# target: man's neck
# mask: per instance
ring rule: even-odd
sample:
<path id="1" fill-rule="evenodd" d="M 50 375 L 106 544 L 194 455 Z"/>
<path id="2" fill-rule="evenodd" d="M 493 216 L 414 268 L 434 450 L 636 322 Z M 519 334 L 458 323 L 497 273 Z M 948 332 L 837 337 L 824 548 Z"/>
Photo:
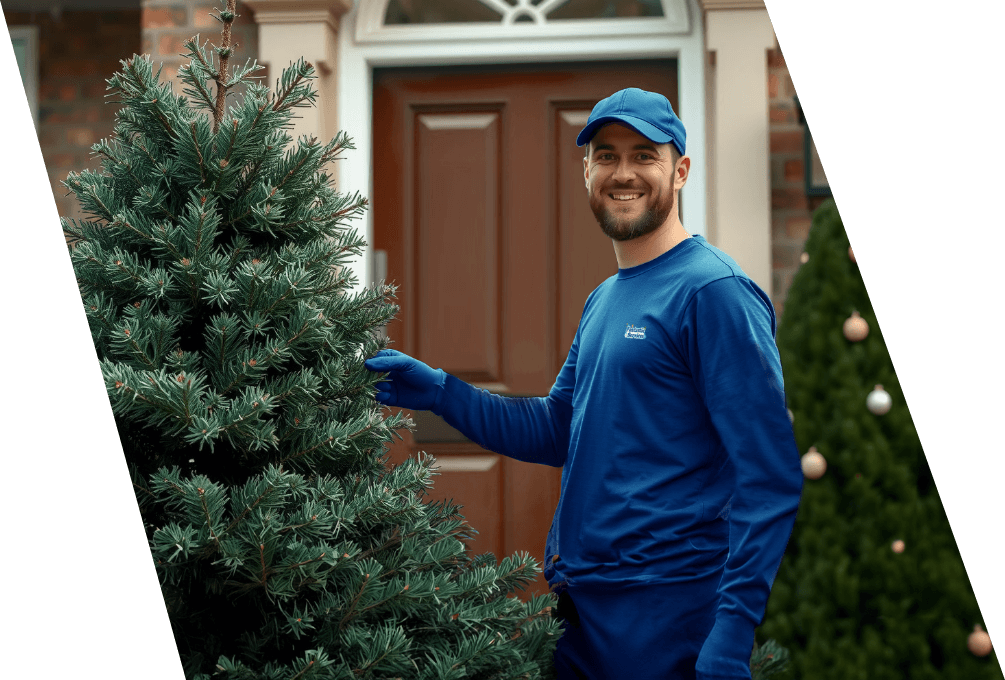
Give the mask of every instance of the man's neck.
<path id="1" fill-rule="evenodd" d="M 626 241 L 617 241 L 612 239 L 619 269 L 624 269 L 640 265 L 650 261 L 669 251 L 679 243 L 691 236 L 683 227 L 677 214 L 673 213 L 663 225 L 654 231 L 640 237 Z"/>

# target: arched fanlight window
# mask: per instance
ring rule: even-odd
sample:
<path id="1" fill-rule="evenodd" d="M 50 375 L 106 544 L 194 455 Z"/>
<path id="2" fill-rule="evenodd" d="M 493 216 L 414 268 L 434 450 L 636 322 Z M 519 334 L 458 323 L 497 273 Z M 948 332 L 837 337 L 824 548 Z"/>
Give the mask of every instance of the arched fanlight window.
<path id="1" fill-rule="evenodd" d="M 536 38 L 606 35 L 611 31 L 624 35 L 682 34 L 690 31 L 687 0 L 364 0 L 361 5 L 356 37 L 361 42 L 448 40 L 453 41 L 519 37 Z"/>
<path id="2" fill-rule="evenodd" d="M 422 0 L 389 0 L 384 19 L 384 25 L 426 24 L 480 22 L 510 24 L 524 22 L 543 24 L 547 22 L 575 19 L 604 19 L 636 17 L 663 17 L 664 13 L 661 0 Z"/>

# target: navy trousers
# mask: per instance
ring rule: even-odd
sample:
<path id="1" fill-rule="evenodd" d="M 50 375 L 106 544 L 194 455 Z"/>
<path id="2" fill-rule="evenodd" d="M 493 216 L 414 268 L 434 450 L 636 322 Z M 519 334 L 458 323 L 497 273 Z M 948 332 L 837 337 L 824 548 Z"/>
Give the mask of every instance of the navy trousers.
<path id="1" fill-rule="evenodd" d="M 608 587 L 584 586 L 569 587 L 559 595 L 558 616 L 565 621 L 563 633 L 557 644 L 554 657 L 559 680 L 696 680 L 695 664 L 702 645 L 712 628 L 719 599 L 718 590 L 721 573 L 712 578 L 684 583 Z"/>

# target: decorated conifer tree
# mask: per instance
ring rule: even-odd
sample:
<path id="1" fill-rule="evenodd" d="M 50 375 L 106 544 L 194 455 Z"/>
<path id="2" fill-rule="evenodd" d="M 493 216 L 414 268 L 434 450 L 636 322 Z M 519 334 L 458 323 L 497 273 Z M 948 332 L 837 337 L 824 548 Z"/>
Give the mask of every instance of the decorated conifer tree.
<path id="1" fill-rule="evenodd" d="M 772 637 L 790 650 L 793 677 L 817 680 L 1001 680 L 1002 674 L 995 656 L 974 632 L 983 621 L 930 470 L 835 204 L 829 200 L 815 212 L 803 263 L 791 286 L 777 336 L 794 428 L 807 478 L 795 527 L 775 581 L 760 634 Z"/>
<path id="2" fill-rule="evenodd" d="M 360 289 L 347 264 L 366 246 L 349 224 L 367 206 L 363 197 L 336 192 L 326 168 L 353 146 L 344 132 L 327 142 L 305 137 L 294 142 L 287 130 L 296 108 L 314 104 L 314 69 L 302 60 L 283 71 L 274 91 L 256 82 L 253 61 L 232 69 L 230 30 L 237 8 L 228 0 L 220 46 L 209 47 L 196 36 L 185 45 L 191 62 L 178 72 L 187 96 L 177 95 L 146 56 L 134 56 L 107 82 L 120 105 L 112 137 L 92 147 L 102 169 L 70 174 L 64 184 L 75 194 L 88 219 L 62 222 L 186 677 L 250 679 L 365 678 L 549 678 L 559 625 L 550 614 L 552 595 L 533 597 L 526 603 L 507 595 L 533 581 L 540 565 L 526 553 L 503 559 L 469 555 L 464 541 L 472 532 L 454 504 L 424 502 L 436 465 L 427 455 L 391 467 L 383 448 L 408 421 L 399 415 L 386 417 L 372 395 L 380 376 L 364 369 L 363 360 L 387 345 L 378 329 L 395 315 L 394 287 L 383 283 Z"/>

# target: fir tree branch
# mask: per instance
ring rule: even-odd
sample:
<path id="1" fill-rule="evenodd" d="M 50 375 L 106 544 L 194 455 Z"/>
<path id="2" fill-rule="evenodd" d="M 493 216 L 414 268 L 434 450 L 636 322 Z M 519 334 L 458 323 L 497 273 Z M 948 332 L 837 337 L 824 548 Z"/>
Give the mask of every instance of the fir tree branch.
<path id="1" fill-rule="evenodd" d="M 205 492 L 203 488 L 199 487 L 197 489 L 204 514 L 206 518 L 207 527 L 217 550 L 219 550 L 220 544 L 219 538 L 217 537 L 212 525 L 213 521 L 205 498 Z"/>
<path id="2" fill-rule="evenodd" d="M 310 453 L 329 443 L 334 440 L 334 436 L 329 436 L 328 438 L 323 440 L 314 446 L 289 455 L 279 461 L 277 465 L 281 465 L 287 461 L 294 460 Z"/>
<path id="3" fill-rule="evenodd" d="M 275 485 L 269 485 L 251 504 L 246 506 L 239 516 L 235 517 L 223 532 L 224 535 L 229 534 L 238 524 L 244 520 L 247 515 L 259 505 L 276 489 Z"/>
<path id="4" fill-rule="evenodd" d="M 264 557 L 265 548 L 264 544 L 259 544 L 260 556 L 260 561 L 262 572 L 261 580 L 258 585 L 259 585 L 263 588 L 267 588 L 267 578 L 273 571 L 267 568 Z"/>
<path id="5" fill-rule="evenodd" d="M 134 489 L 144 492 L 147 496 L 149 496 L 151 500 L 156 500 L 157 496 L 145 486 L 142 486 L 134 481 L 133 484 Z"/>
<path id="6" fill-rule="evenodd" d="M 295 675 L 290 678 L 290 680 L 297 680 L 303 676 L 309 670 L 313 667 L 316 660 L 312 659 Z"/>
<path id="7" fill-rule="evenodd" d="M 234 148 L 234 143 L 237 138 L 237 133 L 239 125 L 239 122 L 236 118 L 232 120 L 232 125 L 233 129 L 230 137 L 230 141 L 226 153 L 221 161 L 221 167 L 224 167 L 228 164 Z"/>
<path id="8" fill-rule="evenodd" d="M 294 79 L 277 97 L 273 104 L 272 110 L 277 111 L 295 106 L 295 103 L 288 106 L 285 105 L 285 99 L 293 93 L 299 84 L 304 78 L 304 74 L 297 74 Z M 312 68 L 312 64 L 306 64 L 307 68 Z"/>
<path id="9" fill-rule="evenodd" d="M 301 158 L 297 164 L 286 173 L 278 184 L 272 188 L 266 200 L 271 199 L 277 192 L 281 190 L 288 180 L 298 172 L 310 159 L 310 153 L 303 153 Z M 311 137 L 307 142 L 306 146 L 308 150 L 315 147 L 317 143 L 316 137 Z M 303 147 L 299 147 L 296 151 L 300 151 Z"/>
<path id="10" fill-rule="evenodd" d="M 144 185 L 140 178 L 136 176 L 132 165 L 127 162 L 121 160 L 112 154 L 109 147 L 103 144 L 98 150 L 97 154 L 104 157 L 117 166 L 123 168 L 141 191 Z M 162 211 L 173 219 L 173 215 L 165 208 L 161 206 Z"/>
<path id="11" fill-rule="evenodd" d="M 235 193 L 236 197 L 243 197 L 251 187 L 256 176 L 264 163 L 265 159 L 264 154 L 259 154 L 256 158 L 255 162 L 249 165 L 244 168 Z M 251 214 L 250 208 L 244 215 L 238 218 L 231 218 L 224 224 L 232 225 L 236 222 Z M 259 107 L 259 114 L 263 111 L 265 107 Z M 257 117 L 252 123 L 252 128 L 254 127 L 254 123 L 258 121 Z M 266 147 L 266 151 L 271 151 L 271 147 Z"/>
<path id="12" fill-rule="evenodd" d="M 153 236 L 142 231 L 126 220 L 119 219 L 115 219 L 107 225 L 110 227 L 122 226 L 131 231 L 148 241 L 153 241 L 157 240 Z"/>
<path id="13" fill-rule="evenodd" d="M 199 145 L 197 134 L 197 124 L 194 120 L 190 122 L 190 129 L 194 147 L 198 157 L 200 173 L 201 183 L 205 183 L 206 179 L 205 170 L 205 164 L 203 155 Z"/>
<path id="14" fill-rule="evenodd" d="M 293 530 L 312 525 L 318 519 L 316 514 L 311 516 L 311 520 L 297 525 L 290 525 L 280 529 L 277 533 L 281 535 Z M 307 564 L 318 560 L 311 560 L 306 562 L 300 563 L 300 565 Z M 318 558 L 324 557 L 324 553 L 322 553 L 321 557 Z M 293 566 L 299 566 L 298 564 Z"/>
<path id="15" fill-rule="evenodd" d="M 355 616 L 355 609 L 364 593 L 370 578 L 370 574 L 366 574 L 360 588 L 349 605 L 348 610 L 345 615 L 340 621 L 338 627 L 339 632 L 343 631 L 349 620 Z"/>
<path id="16" fill-rule="evenodd" d="M 236 0 L 227 0 L 227 8 L 225 12 L 221 12 L 220 18 L 223 23 L 222 44 L 218 51 L 220 58 L 220 67 L 215 77 L 217 85 L 216 108 L 214 113 L 213 134 L 217 132 L 224 115 L 225 102 L 228 89 L 226 83 L 228 78 L 229 60 L 231 52 L 231 28 L 235 17 L 236 7 Z"/>
<path id="17" fill-rule="evenodd" d="M 183 44 L 194 58 L 198 60 L 205 70 L 215 79 L 218 75 L 204 59 L 200 47 L 196 41 L 199 36 L 194 36 Z M 205 87 L 203 82 L 189 66 L 189 72 L 192 77 L 192 81 L 198 89 L 195 92 L 208 108 L 215 111 L 215 106 L 212 95 Z"/>
<path id="18" fill-rule="evenodd" d="M 141 361 L 152 369 L 156 368 L 154 363 L 139 346 L 134 339 L 130 338 L 129 345 L 137 356 L 141 359 Z M 125 329 L 126 335 L 130 335 L 129 329 Z"/>
<path id="19" fill-rule="evenodd" d="M 161 223 L 157 228 L 160 230 L 160 236 L 159 243 L 165 247 L 171 255 L 175 256 L 179 261 L 184 258 L 181 253 L 169 239 L 167 235 L 164 223 Z M 163 210 L 173 222 L 175 218 L 171 213 L 161 206 Z"/>
<path id="20" fill-rule="evenodd" d="M 299 279 L 295 282 L 290 281 L 290 286 L 286 289 L 280 297 L 275 300 L 271 306 L 263 312 L 267 314 L 272 313 L 276 308 L 276 306 L 285 301 L 287 297 L 293 293 L 297 288 L 297 284 L 304 279 Z M 289 345 L 289 341 L 286 342 L 287 346 Z"/>

